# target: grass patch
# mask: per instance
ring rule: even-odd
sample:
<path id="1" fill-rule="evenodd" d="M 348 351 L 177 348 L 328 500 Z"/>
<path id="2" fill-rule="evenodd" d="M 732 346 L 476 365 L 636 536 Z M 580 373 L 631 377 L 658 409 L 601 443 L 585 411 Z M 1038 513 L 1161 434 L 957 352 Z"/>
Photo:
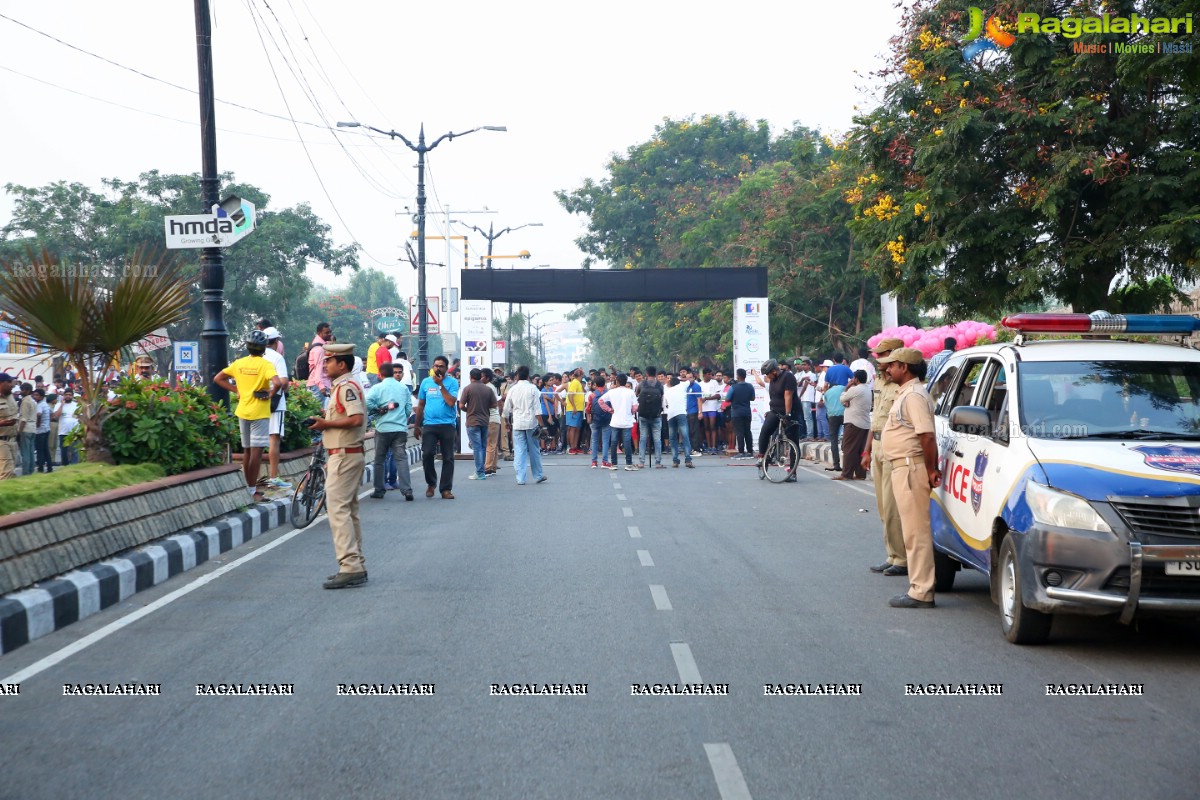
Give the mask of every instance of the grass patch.
<path id="1" fill-rule="evenodd" d="M 0 514 L 9 514 L 130 485 L 155 480 L 165 476 L 165 471 L 160 465 L 147 463 L 114 466 L 100 463 L 87 462 L 54 469 L 53 473 L 38 473 L 0 481 Z"/>

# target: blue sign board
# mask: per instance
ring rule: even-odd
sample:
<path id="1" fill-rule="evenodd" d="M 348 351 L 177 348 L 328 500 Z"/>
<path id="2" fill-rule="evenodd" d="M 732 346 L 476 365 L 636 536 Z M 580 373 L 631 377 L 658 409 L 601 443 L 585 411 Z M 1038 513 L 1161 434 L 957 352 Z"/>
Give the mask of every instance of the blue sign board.
<path id="1" fill-rule="evenodd" d="M 199 371 L 199 341 L 176 341 L 174 345 L 174 369 L 179 372 L 192 371 Z"/>

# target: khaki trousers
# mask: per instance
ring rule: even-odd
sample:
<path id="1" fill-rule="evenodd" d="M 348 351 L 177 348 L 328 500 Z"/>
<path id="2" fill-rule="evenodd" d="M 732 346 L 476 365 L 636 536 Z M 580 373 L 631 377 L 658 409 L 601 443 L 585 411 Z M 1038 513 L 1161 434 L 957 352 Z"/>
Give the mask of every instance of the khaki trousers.
<path id="1" fill-rule="evenodd" d="M 362 536 L 359 509 L 358 494 L 365 462 L 364 453 L 341 453 L 330 455 L 326 467 L 326 507 L 329 518 L 335 553 L 341 573 L 365 572 L 365 561 L 362 554 Z M 407 469 L 407 464 L 398 464 L 398 469 Z"/>
<path id="2" fill-rule="evenodd" d="M 935 576 L 930 513 L 930 484 L 923 457 L 915 456 L 912 465 L 892 464 L 892 487 L 902 524 L 910 582 L 909 595 L 916 600 L 933 601 Z"/>
<path id="3" fill-rule="evenodd" d="M 500 440 L 500 435 L 501 425 L 498 423 L 489 423 L 488 428 L 488 437 L 485 462 L 485 472 L 491 472 L 496 471 Z"/>
<path id="4" fill-rule="evenodd" d="M 892 465 L 878 456 L 880 442 L 876 442 L 872 452 L 871 472 L 876 495 L 878 513 L 883 525 L 883 537 L 888 563 L 897 566 L 907 566 L 907 559 L 901 521 L 892 488 Z"/>
<path id="5" fill-rule="evenodd" d="M 15 470 L 16 464 L 19 458 L 19 449 L 15 437 L 12 438 L 0 439 L 0 480 L 9 479 L 15 477 Z"/>

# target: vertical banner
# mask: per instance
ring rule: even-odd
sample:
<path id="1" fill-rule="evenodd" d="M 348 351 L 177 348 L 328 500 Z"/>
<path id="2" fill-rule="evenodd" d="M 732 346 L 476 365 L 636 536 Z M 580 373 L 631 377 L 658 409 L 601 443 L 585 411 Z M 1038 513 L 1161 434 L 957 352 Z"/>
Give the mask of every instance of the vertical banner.
<path id="1" fill-rule="evenodd" d="M 881 330 L 887 330 L 898 326 L 898 317 L 897 298 L 892 293 L 883 293 L 881 296 Z"/>
<path id="2" fill-rule="evenodd" d="M 761 375 L 759 368 L 770 356 L 768 301 L 767 297 L 753 298 L 742 297 L 735 300 L 733 321 L 734 369 L 746 369 L 747 381 L 756 387 L 756 396 L 752 404 L 752 434 L 756 441 L 769 404 L 765 379 Z"/>
<path id="3" fill-rule="evenodd" d="M 461 347 L 460 364 L 460 390 L 470 382 L 470 369 L 492 368 L 492 303 L 487 300 L 464 300 L 459 303 Z M 465 452 L 471 452 L 465 428 L 465 414 L 460 414 L 460 441 Z"/>

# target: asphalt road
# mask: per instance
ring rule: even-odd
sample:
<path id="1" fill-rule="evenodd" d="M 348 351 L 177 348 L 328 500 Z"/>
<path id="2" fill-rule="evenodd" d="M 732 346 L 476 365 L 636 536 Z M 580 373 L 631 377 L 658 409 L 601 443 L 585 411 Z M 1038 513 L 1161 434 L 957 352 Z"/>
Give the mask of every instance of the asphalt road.
<path id="1" fill-rule="evenodd" d="M 883 552 L 869 484 L 832 484 L 821 469 L 806 469 L 795 486 L 762 483 L 752 467 L 705 456 L 694 470 L 592 471 L 582 456 L 547 460 L 548 483 L 515 487 L 510 463 L 487 482 L 468 481 L 461 461 L 454 501 L 424 498 L 416 472 L 417 501 L 362 499 L 369 584 L 331 593 L 319 585 L 335 569 L 327 523 L 269 535 L 112 608 L 0 658 L 0 684 L 20 676 L 20 696 L 0 696 L 0 798 L 156 798 L 233 797 L 528 798 L 1197 797 L 1196 741 L 1200 736 L 1200 627 L 1190 622 L 1159 622 L 1134 629 L 1096 620 L 1058 620 L 1050 645 L 1015 647 L 1004 640 L 982 576 L 966 573 L 933 611 L 889 609 L 904 580 L 869 573 Z M 1141 697 L 1047 697 L 1046 683 L 1143 684 Z M 64 696 L 65 683 L 160 683 L 161 696 Z M 293 684 L 293 696 L 197 696 L 196 686 L 222 683 Z M 764 696 L 764 684 L 861 684 L 858 696 Z M 906 696 L 906 684 L 1003 684 L 1000 696 Z M 338 684 L 434 684 L 433 695 L 338 696 Z M 728 685 L 728 696 L 632 696 L 634 684 Z M 496 696 L 491 684 L 587 684 L 587 695 Z"/>

